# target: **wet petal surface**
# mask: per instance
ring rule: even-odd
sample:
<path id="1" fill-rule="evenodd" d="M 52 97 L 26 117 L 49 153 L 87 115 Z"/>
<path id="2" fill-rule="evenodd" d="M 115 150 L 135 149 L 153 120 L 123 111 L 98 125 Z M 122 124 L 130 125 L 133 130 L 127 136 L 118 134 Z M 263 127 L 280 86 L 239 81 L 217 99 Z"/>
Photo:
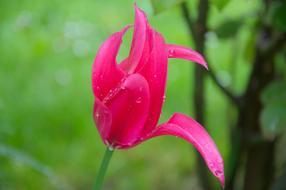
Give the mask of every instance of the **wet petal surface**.
<path id="1" fill-rule="evenodd" d="M 202 55 L 195 51 L 190 48 L 185 47 L 183 46 L 171 44 L 169 44 L 167 45 L 168 51 L 168 57 L 171 58 L 178 58 L 192 61 L 200 64 L 206 68 L 207 70 L 208 68 L 207 64 Z"/>
<path id="2" fill-rule="evenodd" d="M 104 100 L 103 99 L 106 95 L 110 89 L 114 88 L 121 80 L 124 76 L 125 74 L 122 70 L 117 67 L 116 61 L 116 57 L 118 53 L 120 45 L 121 45 L 123 34 L 128 30 L 129 26 L 124 27 L 120 32 L 115 33 L 108 38 L 102 45 L 98 51 L 94 63 L 92 67 L 92 87 L 94 95 L 100 100 Z"/>
<path id="3" fill-rule="evenodd" d="M 150 93 L 148 84 L 145 78 L 139 74 L 132 74 L 125 79 L 118 88 L 112 90 L 106 97 L 103 101 L 105 105 L 109 108 L 112 116 L 112 122 L 110 131 L 109 135 L 107 139 L 112 146 L 120 146 L 119 148 L 123 146 L 129 146 L 140 138 L 140 135 L 149 112 L 150 97 Z"/>

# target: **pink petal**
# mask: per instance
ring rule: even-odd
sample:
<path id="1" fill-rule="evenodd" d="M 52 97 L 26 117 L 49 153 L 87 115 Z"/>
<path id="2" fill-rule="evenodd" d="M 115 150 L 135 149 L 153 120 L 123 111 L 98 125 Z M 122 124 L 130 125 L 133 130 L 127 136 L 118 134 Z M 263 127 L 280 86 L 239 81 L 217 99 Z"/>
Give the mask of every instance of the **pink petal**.
<path id="1" fill-rule="evenodd" d="M 115 147 L 118 148 L 129 146 L 140 138 L 140 134 L 144 126 L 149 111 L 150 97 L 149 87 L 147 82 L 145 78 L 139 74 L 132 74 L 127 77 L 118 88 L 112 90 L 107 96 L 104 100 L 105 105 L 108 107 L 112 115 L 112 121 L 110 133 L 107 139 L 110 144 Z"/>
<path id="2" fill-rule="evenodd" d="M 192 49 L 177 45 L 169 44 L 167 45 L 168 51 L 168 57 L 171 58 L 179 58 L 183 59 L 188 60 L 199 63 L 207 69 L 208 69 L 207 63 L 206 62 L 202 56 L 197 52 L 193 50 Z"/>
<path id="3" fill-rule="evenodd" d="M 130 26 L 126 26 L 119 32 L 115 33 L 108 38 L 102 45 L 98 51 L 92 69 L 92 86 L 94 95 L 100 99 L 98 100 L 101 100 L 105 97 L 109 90 L 117 85 L 124 76 L 124 72 L 119 69 L 116 64 L 116 57 L 118 53 L 120 45 L 121 45 L 123 35 L 127 31 Z"/>
<path id="4" fill-rule="evenodd" d="M 96 126 L 97 127 L 103 141 L 106 145 L 106 140 L 110 132 L 111 125 L 112 121 L 112 115 L 109 109 L 96 97 L 95 96 L 94 108 L 93 112 L 93 116 Z"/>
<path id="5" fill-rule="evenodd" d="M 145 15 L 143 11 L 138 8 L 135 3 L 135 12 L 134 31 L 133 36 L 132 43 L 129 56 L 126 62 L 120 66 L 122 69 L 128 73 L 133 73 L 139 62 L 143 51 L 146 38 L 146 32 L 147 20 Z"/>
<path id="6" fill-rule="evenodd" d="M 164 135 L 170 135 L 182 138 L 191 143 L 192 143 L 202 156 L 211 172 L 218 178 L 222 186 L 224 186 L 224 169 L 223 160 L 214 142 L 209 135 L 205 129 L 197 122 L 191 118 L 179 113 L 177 113 L 172 116 L 168 122 L 161 125 L 152 132 L 150 136 L 149 136 L 144 140 L 154 137 Z"/>
<path id="7" fill-rule="evenodd" d="M 161 113 L 162 107 L 164 100 L 166 86 L 167 72 L 167 62 L 168 62 L 166 46 L 163 38 L 160 34 L 150 28 L 150 34 L 149 43 L 151 44 L 150 51 L 151 51 L 148 56 L 148 60 L 146 60 L 144 65 L 141 70 L 138 71 L 148 82 L 150 90 L 150 109 L 148 118 L 145 124 L 144 130 L 141 135 L 148 133 L 153 130 L 156 126 Z"/>

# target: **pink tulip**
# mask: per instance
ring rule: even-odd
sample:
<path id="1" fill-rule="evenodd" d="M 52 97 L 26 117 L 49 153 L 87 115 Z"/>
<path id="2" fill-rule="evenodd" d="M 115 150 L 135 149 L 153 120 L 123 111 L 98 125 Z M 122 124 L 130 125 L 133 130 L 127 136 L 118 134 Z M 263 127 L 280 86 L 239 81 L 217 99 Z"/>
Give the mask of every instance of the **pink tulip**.
<path id="1" fill-rule="evenodd" d="M 204 128 L 197 122 L 191 118 L 180 113 L 176 113 L 165 123 L 157 125 L 165 98 L 167 74 L 168 58 L 180 58 L 196 62 L 207 68 L 207 64 L 202 56 L 193 50 L 182 46 L 170 44 L 166 44 L 162 35 L 153 29 L 148 22 L 144 12 L 135 5 L 135 18 L 133 38 L 129 56 L 117 65 L 116 58 L 123 36 L 130 26 L 126 26 L 122 30 L 111 35 L 101 46 L 96 56 L 92 70 L 92 87 L 95 98 L 94 109 L 94 120 L 104 143 L 108 146 L 115 149 L 123 149 L 130 148 L 156 136 L 170 135 L 182 138 L 194 145 L 196 149 L 200 152 L 210 170 L 219 180 L 222 185 L 224 185 L 224 177 L 223 160 L 215 144 Z"/>

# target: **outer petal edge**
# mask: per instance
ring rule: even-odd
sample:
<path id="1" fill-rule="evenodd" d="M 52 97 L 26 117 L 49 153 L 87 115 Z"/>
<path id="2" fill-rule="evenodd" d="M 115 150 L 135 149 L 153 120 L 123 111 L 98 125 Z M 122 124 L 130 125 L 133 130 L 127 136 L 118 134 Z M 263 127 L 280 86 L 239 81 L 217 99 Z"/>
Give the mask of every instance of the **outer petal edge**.
<path id="1" fill-rule="evenodd" d="M 140 143 L 144 141 L 157 136 L 168 135 L 179 137 L 189 142 L 194 145 L 194 146 L 199 152 L 202 156 L 211 172 L 218 178 L 222 186 L 224 186 L 225 179 L 224 178 L 224 167 L 223 160 L 214 142 L 205 129 L 196 121 L 189 117 L 179 113 L 175 113 L 168 122 L 164 123 L 159 126 L 150 134 L 143 139 Z"/>
<path id="2" fill-rule="evenodd" d="M 183 59 L 188 60 L 199 63 L 200 64 L 207 69 L 209 69 L 208 68 L 207 64 L 202 55 L 195 51 L 190 48 L 185 47 L 177 45 L 172 44 L 168 44 L 167 46 L 168 52 L 168 57 L 171 58 L 179 58 Z"/>

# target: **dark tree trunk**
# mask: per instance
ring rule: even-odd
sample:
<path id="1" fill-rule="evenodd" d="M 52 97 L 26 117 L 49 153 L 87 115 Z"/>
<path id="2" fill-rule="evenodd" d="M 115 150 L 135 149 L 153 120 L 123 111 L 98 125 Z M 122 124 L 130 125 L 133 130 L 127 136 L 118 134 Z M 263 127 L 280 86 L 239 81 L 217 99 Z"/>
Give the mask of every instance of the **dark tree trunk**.
<path id="1" fill-rule="evenodd" d="M 265 190 L 269 189 L 271 181 L 273 180 L 274 162 L 274 155 L 275 141 L 268 141 L 262 138 L 261 126 L 259 122 L 259 118 L 263 107 L 260 98 L 263 89 L 273 80 L 274 72 L 274 59 L 275 51 L 271 50 L 272 43 L 275 41 L 274 36 L 270 30 L 265 27 L 258 38 L 256 48 L 256 52 L 253 69 L 250 78 L 247 89 L 244 96 L 244 103 L 240 111 L 238 126 L 242 129 L 242 136 L 246 153 L 246 163 L 244 181 L 244 190 Z"/>
<path id="2" fill-rule="evenodd" d="M 209 4 L 208 0 L 200 0 L 198 7 L 199 12 L 198 18 L 193 24 L 192 22 L 188 10 L 186 2 L 182 4 L 182 9 L 183 15 L 188 25 L 190 33 L 192 33 L 193 39 L 195 43 L 196 50 L 202 54 L 204 54 L 205 48 L 205 35 L 207 31 L 207 20 L 208 14 Z M 205 121 L 204 113 L 205 113 L 205 86 L 204 82 L 205 76 L 205 69 L 200 67 L 195 67 L 194 72 L 194 85 L 193 83 L 194 91 L 194 97 L 193 102 L 196 120 L 203 125 Z M 204 190 L 213 190 L 209 177 L 207 168 L 206 168 L 204 160 L 201 157 L 197 152 L 197 163 L 199 179 L 202 186 Z"/>

